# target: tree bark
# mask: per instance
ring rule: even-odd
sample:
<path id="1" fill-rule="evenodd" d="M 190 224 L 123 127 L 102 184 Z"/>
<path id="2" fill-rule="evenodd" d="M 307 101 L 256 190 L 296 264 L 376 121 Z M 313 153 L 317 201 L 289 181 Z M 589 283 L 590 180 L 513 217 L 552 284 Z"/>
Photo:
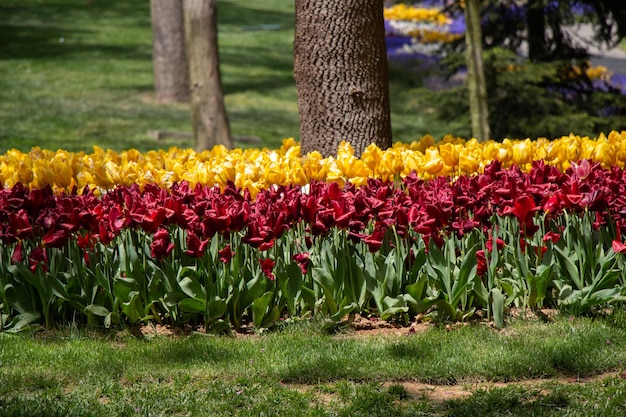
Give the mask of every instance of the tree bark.
<path id="1" fill-rule="evenodd" d="M 390 147 L 392 142 L 389 101 L 388 70 L 384 35 L 383 0 L 295 0 L 294 78 L 296 82 L 300 120 L 300 135 L 302 155 L 315 150 L 326 156 L 336 155 L 338 146 L 342 140 L 350 142 L 358 157 L 371 142 L 384 149 Z"/>
<path id="2" fill-rule="evenodd" d="M 184 12 L 185 41 L 189 70 L 189 75 L 191 91 L 191 103 L 195 142 L 197 151 L 212 149 L 215 145 L 223 145 L 232 149 L 232 142 L 229 124 L 226 111 L 219 67 L 219 59 L 217 33 L 217 0 L 183 0 Z"/>
<path id="3" fill-rule="evenodd" d="M 151 0 L 151 15 L 153 34 L 153 65 L 156 100 L 167 103 L 188 102 L 190 98 L 188 76 L 188 70 L 186 58 L 183 22 L 182 0 Z"/>
<path id="4" fill-rule="evenodd" d="M 488 140 L 490 135 L 488 117 L 488 111 L 486 85 L 484 73 L 482 42 L 482 32 L 480 24 L 479 0 L 466 0 L 465 12 L 466 26 L 466 58 L 468 70 L 468 82 L 470 105 L 471 124 L 473 137 L 480 141 L 484 141 Z"/>

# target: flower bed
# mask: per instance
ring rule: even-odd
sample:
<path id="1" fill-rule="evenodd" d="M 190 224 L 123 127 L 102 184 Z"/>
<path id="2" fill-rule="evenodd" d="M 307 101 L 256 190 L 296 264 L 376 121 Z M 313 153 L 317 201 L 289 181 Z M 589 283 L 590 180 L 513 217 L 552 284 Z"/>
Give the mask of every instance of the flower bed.
<path id="1" fill-rule="evenodd" d="M 418 313 L 437 320 L 462 320 L 479 312 L 492 316 L 501 327 L 506 306 L 533 308 L 548 305 L 582 313 L 624 299 L 624 244 L 621 237 L 626 231 L 626 179 L 621 156 L 622 134 L 614 133 L 594 141 L 573 136 L 560 139 L 580 144 L 576 156 L 592 153 L 603 162 L 539 160 L 539 155 L 560 155 L 558 142 L 510 141 L 510 156 L 499 150 L 493 160 L 478 159 L 471 175 L 459 171 L 461 162 L 443 149 L 484 149 L 482 144 L 452 140 L 418 151 L 421 143 L 395 146 L 388 155 L 397 155 L 390 162 L 386 153 L 369 148 L 376 160 L 356 159 L 348 152 L 329 162 L 309 155 L 318 167 L 335 164 L 343 169 L 361 167 L 374 175 L 355 182 L 349 172 L 266 187 L 240 188 L 232 180 L 252 162 L 221 169 L 230 174 L 210 185 L 175 178 L 178 167 L 190 162 L 219 165 L 188 150 L 153 154 L 98 152 L 103 171 L 87 171 L 95 183 L 66 191 L 83 171 L 66 173 L 63 182 L 35 187 L 36 169 L 29 187 L 15 183 L 0 191 L 0 307 L 2 329 L 18 330 L 34 323 L 47 325 L 74 320 L 93 325 L 116 326 L 150 320 L 172 324 L 200 323 L 217 332 L 250 321 L 257 328 L 267 327 L 286 317 L 321 315 L 335 321 L 353 312 L 407 321 Z M 166 187 L 146 180 L 131 186 L 100 178 L 112 164 L 125 171 L 124 158 L 132 168 L 159 160 L 170 176 Z M 273 164 L 288 154 L 291 165 L 303 170 L 296 144 L 288 140 L 280 152 L 249 150 Z M 428 159 L 421 170 L 403 173 L 413 151 Z M 441 160 L 453 177 L 429 173 L 431 160 Z M 27 175 L 22 156 L 12 151 L 14 175 Z M 73 158 L 71 153 L 34 151 L 35 155 Z M 219 148 L 205 155 L 222 154 L 224 166 L 230 154 Z"/>

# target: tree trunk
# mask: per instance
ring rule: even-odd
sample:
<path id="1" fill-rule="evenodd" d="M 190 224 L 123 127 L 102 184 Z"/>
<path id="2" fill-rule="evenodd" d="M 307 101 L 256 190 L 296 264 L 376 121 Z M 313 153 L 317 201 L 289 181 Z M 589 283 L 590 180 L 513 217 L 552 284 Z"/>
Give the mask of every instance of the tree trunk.
<path id="1" fill-rule="evenodd" d="M 225 104 L 219 68 L 219 60 L 217 34 L 217 0 L 183 0 L 184 12 L 185 41 L 189 70 L 189 75 L 191 90 L 191 103 L 195 142 L 197 151 L 208 150 L 220 144 L 232 149 L 232 142 Z"/>
<path id="2" fill-rule="evenodd" d="M 488 111 L 486 87 L 483 64 L 482 37 L 482 32 L 480 24 L 479 0 L 466 0 L 465 14 L 466 24 L 466 58 L 468 70 L 468 81 L 470 105 L 471 124 L 473 137 L 480 141 L 484 141 L 488 140 L 490 135 L 488 117 Z"/>
<path id="3" fill-rule="evenodd" d="M 528 0 L 527 15 L 528 48 L 528 55 L 530 60 L 534 62 L 541 61 L 546 58 L 545 41 L 545 34 L 546 28 L 544 10 L 544 0 Z"/>
<path id="4" fill-rule="evenodd" d="M 392 145 L 389 99 L 388 72 L 384 31 L 383 0 L 295 0 L 294 75 L 297 89 L 300 120 L 300 135 L 302 154 L 316 150 L 325 156 L 336 155 L 338 146 L 342 140 L 350 142 L 358 157 L 371 142 L 384 149 Z"/>
<path id="5" fill-rule="evenodd" d="M 189 102 L 190 98 L 188 76 L 188 70 L 185 51 L 182 4 L 182 0 L 151 0 L 151 15 L 153 34 L 153 64 L 156 99 L 161 102 L 169 103 L 182 102 Z"/>

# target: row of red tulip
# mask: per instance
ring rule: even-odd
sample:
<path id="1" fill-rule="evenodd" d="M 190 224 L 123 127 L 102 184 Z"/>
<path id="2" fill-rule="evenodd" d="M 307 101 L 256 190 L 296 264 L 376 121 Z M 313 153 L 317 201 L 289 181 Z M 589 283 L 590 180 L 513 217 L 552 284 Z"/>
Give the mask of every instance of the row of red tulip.
<path id="1" fill-rule="evenodd" d="M 303 223 L 308 236 L 326 235 L 331 228 L 348 229 L 351 238 L 365 241 L 372 252 L 377 250 L 386 229 L 393 227 L 402 236 L 410 228 L 423 235 L 425 239 L 441 239 L 443 235 L 454 233 L 460 236 L 476 228 L 485 231 L 491 227 L 492 215 L 514 215 L 524 227 L 526 235 L 531 235 L 539 228 L 533 221 L 536 213 L 543 212 L 548 216 L 557 216 L 564 210 L 571 212 L 592 211 L 597 213 L 597 222 L 604 223 L 610 218 L 622 233 L 626 233 L 626 175 L 624 169 L 603 170 L 599 165 L 584 161 L 563 173 L 538 161 L 527 175 L 516 168 L 502 169 L 496 161 L 478 176 L 463 176 L 452 182 L 444 178 L 424 182 L 413 175 L 404 178 L 400 185 L 373 179 L 364 187 L 348 186 L 342 190 L 336 183 L 315 182 L 306 187 L 277 187 L 260 192 L 253 201 L 245 190 L 238 190 L 232 185 L 224 190 L 200 186 L 191 189 L 184 183 L 175 185 L 170 191 L 147 185 L 143 191 L 136 187 L 119 187 L 98 198 L 87 190 L 64 195 L 54 195 L 50 189 L 28 190 L 21 186 L 0 190 L 0 238 L 5 245 L 25 239 L 40 240 L 45 247 L 63 247 L 68 239 L 78 239 L 81 246 L 86 247 L 98 241 L 106 245 L 124 228 L 139 228 L 148 233 L 154 233 L 153 256 L 160 260 L 171 251 L 167 228 L 173 224 L 187 231 L 187 250 L 190 255 L 201 256 L 209 239 L 216 234 L 242 233 L 244 243 L 263 250 L 271 248 L 277 238 L 297 224 Z"/>

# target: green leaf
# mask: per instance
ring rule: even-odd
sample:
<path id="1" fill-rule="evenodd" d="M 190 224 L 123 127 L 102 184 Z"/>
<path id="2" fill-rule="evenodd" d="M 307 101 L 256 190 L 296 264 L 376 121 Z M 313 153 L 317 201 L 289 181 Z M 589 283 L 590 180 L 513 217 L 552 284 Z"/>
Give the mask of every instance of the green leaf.
<path id="1" fill-rule="evenodd" d="M 386 320 L 394 315 L 402 313 L 406 313 L 408 311 L 408 307 L 404 298 L 401 294 L 398 296 L 393 298 L 388 296 L 384 297 L 382 303 L 385 309 L 379 313 L 382 320 Z"/>
<path id="2" fill-rule="evenodd" d="M 531 275 L 527 277 L 530 290 L 529 298 L 528 302 L 530 307 L 541 306 L 546 296 L 552 270 L 552 265 L 546 266 L 542 264 L 537 267 L 537 271 L 538 275 Z"/>
<path id="3" fill-rule="evenodd" d="M 422 300 L 425 296 L 425 289 L 427 281 L 427 277 L 424 275 L 416 282 L 412 284 L 406 286 L 407 293 L 411 295 L 416 301 Z"/>
<path id="4" fill-rule="evenodd" d="M 216 295 L 213 299 L 208 302 L 206 315 L 208 319 L 212 322 L 223 317 L 226 311 L 227 305 L 227 301 L 217 296 Z"/>
<path id="5" fill-rule="evenodd" d="M 576 297 L 576 295 L 580 295 L 579 291 L 574 292 L 573 288 L 569 285 L 563 285 L 563 286 L 560 291 L 558 296 L 559 300 L 565 304 L 568 304 L 572 302 Z"/>
<path id="6" fill-rule="evenodd" d="M 253 321 L 255 328 L 259 329 L 263 327 L 264 323 L 264 319 L 269 309 L 269 306 L 272 300 L 274 295 L 274 291 L 268 291 L 262 296 L 255 300 L 252 305 Z"/>
<path id="7" fill-rule="evenodd" d="M 8 265 L 7 270 L 17 278 L 21 278 L 25 280 L 35 288 L 39 292 L 41 296 L 48 298 L 48 289 L 44 287 L 46 281 L 39 278 L 37 274 L 31 272 L 29 268 L 19 262 L 18 264 Z"/>
<path id="8" fill-rule="evenodd" d="M 112 313 L 106 308 L 100 305 L 91 304 L 87 306 L 86 305 L 85 310 L 86 310 L 97 316 L 104 317 L 108 316 Z"/>
<path id="9" fill-rule="evenodd" d="M 334 292 L 335 284 L 332 275 L 326 269 L 314 267 L 312 271 L 313 279 L 322 287 L 324 291 L 325 303 L 328 308 L 330 316 L 337 314 L 338 310 L 337 302 L 334 297 Z"/>
<path id="10" fill-rule="evenodd" d="M 206 310 L 206 304 L 204 300 L 197 299 L 193 298 L 187 298 L 180 301 L 178 305 L 181 310 L 186 312 L 195 313 L 199 313 L 204 314 Z"/>
<path id="11" fill-rule="evenodd" d="M 37 322 L 41 319 L 41 315 L 38 312 L 33 311 L 21 313 L 14 317 L 14 318 L 4 331 L 11 333 L 15 333 L 26 329 L 28 326 Z"/>
<path id="12" fill-rule="evenodd" d="M 576 264 L 578 260 L 578 255 L 574 252 L 569 253 L 559 247 L 555 247 L 561 266 L 561 273 L 565 273 L 571 282 L 576 285 L 577 289 L 581 289 L 585 286 L 581 278 L 581 272 Z"/>
<path id="13" fill-rule="evenodd" d="M 338 309 L 334 315 L 333 313 L 330 317 L 332 320 L 337 321 L 341 319 L 348 314 L 349 314 L 358 309 L 358 305 L 355 303 L 351 303 L 343 305 L 339 308 Z M 347 299 L 345 299 L 341 301 L 345 301 Z"/>
<path id="14" fill-rule="evenodd" d="M 122 300 L 120 307 L 122 311 L 127 317 L 131 323 L 137 323 L 143 319 L 143 313 L 145 309 L 141 303 L 141 299 L 139 291 L 130 291 L 127 296 L 126 301 Z"/>
<path id="15" fill-rule="evenodd" d="M 501 329 L 504 327 L 504 297 L 500 290 L 494 287 L 489 293 L 489 298 L 491 309 L 496 327 L 496 328 Z"/>
<path id="16" fill-rule="evenodd" d="M 243 288 L 241 293 L 240 298 L 239 304 L 242 311 L 246 309 L 252 305 L 264 292 L 266 287 L 266 280 L 264 276 L 260 271 L 255 276 L 255 277 L 248 281 Z"/>
<path id="17" fill-rule="evenodd" d="M 617 286 L 613 288 L 600 290 L 596 291 L 589 295 L 584 306 L 586 308 L 607 303 L 626 300 L 626 297 L 621 296 L 621 288 Z"/>
<path id="18" fill-rule="evenodd" d="M 4 288 L 4 296 L 6 300 L 8 305 L 12 308 L 16 310 L 20 313 L 24 313 L 31 312 L 36 310 L 35 304 L 31 298 L 29 288 L 25 285 L 21 285 L 18 287 L 16 287 L 12 284 L 6 284 Z"/>
<path id="19" fill-rule="evenodd" d="M 192 278 L 193 277 L 184 277 L 179 283 L 181 290 L 190 297 L 200 299 L 206 299 L 206 292 L 204 287 L 199 282 L 196 277 Z"/>

